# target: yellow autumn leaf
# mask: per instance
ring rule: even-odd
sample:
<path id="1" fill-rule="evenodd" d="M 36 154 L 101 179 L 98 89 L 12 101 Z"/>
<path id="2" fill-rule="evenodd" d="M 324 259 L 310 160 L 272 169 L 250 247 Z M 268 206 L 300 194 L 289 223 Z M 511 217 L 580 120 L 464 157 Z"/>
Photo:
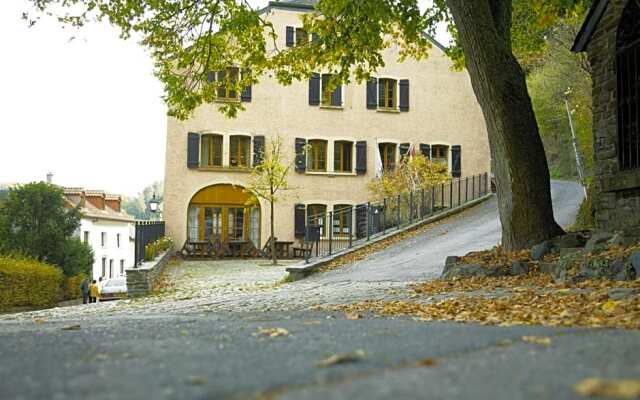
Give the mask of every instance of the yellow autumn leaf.
<path id="1" fill-rule="evenodd" d="M 588 378 L 579 382 L 573 386 L 575 392 L 582 396 L 599 396 L 620 399 L 631 399 L 640 398 L 640 379 L 610 379 Z"/>
<path id="2" fill-rule="evenodd" d="M 538 336 L 523 336 L 522 339 L 523 341 L 543 346 L 550 346 L 552 340 L 548 337 Z"/>

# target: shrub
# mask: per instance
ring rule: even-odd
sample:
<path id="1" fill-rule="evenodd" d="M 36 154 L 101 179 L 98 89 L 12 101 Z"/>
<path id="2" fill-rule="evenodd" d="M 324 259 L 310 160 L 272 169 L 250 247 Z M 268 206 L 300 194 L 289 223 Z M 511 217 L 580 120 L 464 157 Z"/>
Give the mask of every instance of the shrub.
<path id="1" fill-rule="evenodd" d="M 77 299 L 82 297 L 81 284 L 84 279 L 88 279 L 88 275 L 84 274 L 85 273 L 80 273 L 80 274 L 67 278 L 64 283 L 64 298 L 67 300 L 73 299 Z"/>
<path id="2" fill-rule="evenodd" d="M 172 241 L 169 237 L 164 237 L 154 241 L 156 242 L 148 243 L 145 247 L 145 258 L 144 256 L 145 261 L 150 261 L 154 259 L 159 253 L 170 249 L 173 245 Z"/>
<path id="3" fill-rule="evenodd" d="M 63 299 L 63 287 L 64 277 L 62 271 L 58 268 L 45 263 L 24 257 L 0 255 L 0 309 L 5 309 L 17 306 L 46 306 L 55 304 Z"/>
<path id="4" fill-rule="evenodd" d="M 83 242 L 76 238 L 72 238 L 66 240 L 61 248 L 61 253 L 56 263 L 61 267 L 64 274 L 69 277 L 73 277 L 79 274 L 89 275 L 94 261 L 94 256 L 92 248 L 88 244 Z"/>

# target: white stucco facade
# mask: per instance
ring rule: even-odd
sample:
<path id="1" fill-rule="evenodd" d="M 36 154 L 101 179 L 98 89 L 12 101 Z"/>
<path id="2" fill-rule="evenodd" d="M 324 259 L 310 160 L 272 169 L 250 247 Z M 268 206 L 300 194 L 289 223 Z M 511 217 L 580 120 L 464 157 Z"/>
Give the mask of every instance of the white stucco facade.
<path id="1" fill-rule="evenodd" d="M 126 268 L 131 268 L 134 264 L 134 258 L 135 230 L 133 222 L 95 219 L 89 218 L 82 218 L 80 229 L 80 237 L 82 241 L 86 241 L 94 251 L 94 263 L 92 269 L 92 278 L 97 280 L 101 277 L 105 279 L 124 276 Z"/>

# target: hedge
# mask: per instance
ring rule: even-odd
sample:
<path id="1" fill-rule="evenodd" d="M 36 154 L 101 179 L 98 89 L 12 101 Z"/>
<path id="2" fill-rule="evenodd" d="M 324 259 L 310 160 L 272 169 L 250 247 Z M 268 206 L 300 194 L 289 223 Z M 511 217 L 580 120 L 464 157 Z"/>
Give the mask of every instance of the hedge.
<path id="1" fill-rule="evenodd" d="M 62 272 L 59 268 L 31 259 L 26 258 L 0 255 L 0 310 L 18 306 L 46 306 L 53 305 L 62 300 L 64 295 L 63 287 L 65 278 Z"/>
<path id="2" fill-rule="evenodd" d="M 77 275 L 70 277 L 65 280 L 64 289 L 64 296 L 65 300 L 82 298 L 81 284 L 84 279 L 88 279 L 87 275 L 82 273 Z"/>

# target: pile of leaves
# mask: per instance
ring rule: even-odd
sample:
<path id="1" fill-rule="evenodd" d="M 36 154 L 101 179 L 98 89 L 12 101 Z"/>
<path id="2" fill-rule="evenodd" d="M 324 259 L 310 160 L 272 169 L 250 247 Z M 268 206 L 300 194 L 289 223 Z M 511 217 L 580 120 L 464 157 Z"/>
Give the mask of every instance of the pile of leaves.
<path id="1" fill-rule="evenodd" d="M 514 262 L 518 261 L 525 262 L 531 262 L 531 255 L 529 249 L 525 250 L 510 252 L 506 251 L 502 246 L 494 246 L 491 250 L 471 252 L 461 258 L 459 263 L 470 264 L 477 264 L 489 267 L 508 267 Z"/>
<path id="2" fill-rule="evenodd" d="M 640 289 L 640 280 L 625 282 L 602 280 L 583 281 L 575 285 L 553 284 L 548 276 L 541 274 L 533 274 L 523 277 L 475 278 L 450 282 L 438 280 L 410 287 L 414 293 L 412 301 L 367 301 L 354 304 L 335 306 L 331 310 L 352 313 L 371 312 L 386 316 L 410 316 L 420 320 L 443 320 L 505 326 L 518 325 L 575 326 L 592 327 L 611 327 L 633 329 L 640 329 L 640 295 L 636 294 L 617 300 L 612 300 L 609 296 L 609 291 L 613 288 L 623 288 Z M 507 289 L 507 294 L 497 298 L 468 293 L 480 290 L 490 295 L 492 290 L 497 288 Z M 454 296 L 437 301 L 427 298 L 420 302 L 420 297 L 454 292 Z"/>

